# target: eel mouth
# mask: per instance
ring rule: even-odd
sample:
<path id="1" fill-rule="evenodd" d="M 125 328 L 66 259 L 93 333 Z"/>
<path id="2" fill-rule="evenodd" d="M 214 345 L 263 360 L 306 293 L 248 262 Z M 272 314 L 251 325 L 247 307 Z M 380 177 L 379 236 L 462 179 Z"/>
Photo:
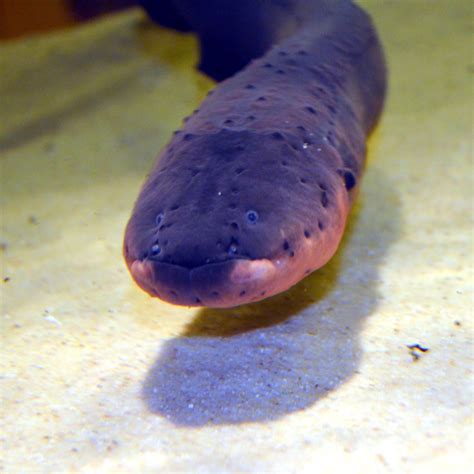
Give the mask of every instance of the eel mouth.
<path id="1" fill-rule="evenodd" d="M 175 305 L 190 306 L 202 306 L 214 308 L 227 308 L 255 302 L 285 291 L 297 283 L 310 273 L 325 264 L 335 252 L 342 234 L 342 226 L 327 239 L 306 239 L 297 246 L 297 251 L 278 255 L 273 258 L 250 259 L 246 258 L 235 258 L 213 263 L 209 263 L 191 268 L 146 258 L 140 259 L 125 256 L 129 270 L 136 283 L 150 295 Z"/>
<path id="2" fill-rule="evenodd" d="M 129 267 L 130 272 L 138 285 L 150 295 L 175 305 L 192 306 L 202 306 L 218 308 L 226 308 L 254 302 L 280 292 L 282 283 L 278 281 L 279 268 L 276 262 L 268 259 L 251 260 L 245 259 L 234 259 L 216 263 L 210 263 L 190 269 L 182 266 L 145 259 L 132 261 Z M 286 282 L 284 290 L 289 285 Z"/>

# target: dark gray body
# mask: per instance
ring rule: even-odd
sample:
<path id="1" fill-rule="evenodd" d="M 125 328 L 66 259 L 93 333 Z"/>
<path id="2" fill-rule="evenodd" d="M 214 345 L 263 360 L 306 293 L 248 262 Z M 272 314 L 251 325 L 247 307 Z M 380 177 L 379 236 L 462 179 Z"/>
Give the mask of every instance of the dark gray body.
<path id="1" fill-rule="evenodd" d="M 274 42 L 275 38 L 287 37 L 260 59 L 254 61 L 236 75 L 220 84 L 169 143 L 142 189 L 127 229 L 125 244 L 125 256 L 129 265 L 134 261 L 147 262 L 147 282 L 133 274 L 146 291 L 168 301 L 190 305 L 227 306 L 256 300 L 267 295 L 259 286 L 259 297 L 252 289 L 236 285 L 229 278 L 238 260 L 278 262 L 288 261 L 288 285 L 295 284 L 295 275 L 304 275 L 326 260 L 336 249 L 364 166 L 366 137 L 376 123 L 381 112 L 386 88 L 384 59 L 377 35 L 367 14 L 350 2 L 255 2 L 261 6 L 255 22 L 264 21 L 268 25 L 255 51 Z M 206 41 L 202 40 L 204 57 L 201 65 L 216 77 L 226 75 L 242 58 L 224 63 L 224 69 L 219 70 L 220 52 L 214 54 L 213 61 L 206 60 Z M 193 1 L 177 1 L 186 26 L 196 28 L 189 16 Z M 273 6 L 276 12 L 273 18 L 261 21 L 260 12 Z M 321 256 L 307 254 L 307 239 L 312 239 L 311 252 L 320 252 Z M 199 19 L 202 31 L 208 29 L 207 23 Z M 287 10 L 287 24 L 281 18 L 281 12 Z M 301 262 L 309 262 L 306 269 L 299 269 Z M 236 40 L 231 34 L 227 44 L 234 44 Z M 273 282 L 268 288 L 284 288 Z"/>

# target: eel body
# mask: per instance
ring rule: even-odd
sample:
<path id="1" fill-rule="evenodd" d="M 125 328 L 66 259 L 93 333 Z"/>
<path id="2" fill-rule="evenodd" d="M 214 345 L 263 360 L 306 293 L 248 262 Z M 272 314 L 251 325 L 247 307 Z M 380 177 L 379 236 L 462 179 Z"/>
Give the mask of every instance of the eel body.
<path id="1" fill-rule="evenodd" d="M 231 75 L 236 68 L 244 66 L 239 72 L 220 83 L 172 139 L 161 155 L 145 183 L 137 200 L 125 234 L 124 255 L 133 278 L 149 294 L 175 304 L 192 306 L 229 307 L 256 301 L 284 291 L 327 262 L 337 250 L 351 205 L 356 195 L 364 165 L 366 138 L 377 122 L 382 110 L 386 87 L 386 76 L 383 52 L 374 27 L 368 15 L 351 1 L 262 0 L 253 3 L 269 8 L 273 5 L 277 15 L 245 14 L 267 26 L 253 53 L 246 51 L 247 45 L 243 39 L 243 54 L 232 60 L 227 52 L 229 43 L 233 49 L 240 33 L 236 26 L 233 36 L 222 41 L 221 49 L 213 53 L 205 34 L 209 29 L 214 39 L 226 27 L 214 19 L 210 26 L 189 7 L 194 2 L 166 0 L 175 9 L 167 20 L 169 25 L 178 29 L 199 31 L 202 52 L 201 69 L 218 79 Z M 248 1 L 242 1 L 243 8 L 251 8 Z"/>

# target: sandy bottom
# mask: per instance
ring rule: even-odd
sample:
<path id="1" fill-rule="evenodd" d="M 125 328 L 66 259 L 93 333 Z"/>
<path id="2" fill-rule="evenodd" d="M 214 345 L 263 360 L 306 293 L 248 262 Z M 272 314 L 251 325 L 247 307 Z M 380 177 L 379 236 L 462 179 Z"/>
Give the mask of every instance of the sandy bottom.
<path id="1" fill-rule="evenodd" d="M 254 305 L 231 310 L 181 309 L 149 298 L 132 283 L 120 255 L 123 230 L 139 188 L 156 155 L 183 118 L 195 108 L 212 84 L 192 69 L 197 58 L 194 38 L 153 27 L 137 9 L 81 28 L 5 44 L 0 53 L 0 106 L 2 307 L 1 371 L 3 468 L 7 472 L 326 472 L 460 472 L 472 464 L 472 353 L 473 178 L 471 138 L 472 88 L 470 2 L 458 0 L 378 2 L 363 2 L 373 14 L 385 45 L 391 74 L 390 95 L 383 121 L 370 143 L 370 157 L 361 193 L 342 247 L 331 263 L 286 293 Z"/>

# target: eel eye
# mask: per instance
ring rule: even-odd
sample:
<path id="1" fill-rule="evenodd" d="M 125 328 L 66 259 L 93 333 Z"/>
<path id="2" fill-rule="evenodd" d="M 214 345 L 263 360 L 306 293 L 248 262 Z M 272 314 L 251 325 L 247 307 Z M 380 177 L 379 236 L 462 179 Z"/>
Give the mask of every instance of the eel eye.
<path id="1" fill-rule="evenodd" d="M 255 224 L 258 220 L 258 214 L 257 212 L 253 210 L 249 210 L 246 214 L 247 221 L 251 224 Z"/>
<path id="2" fill-rule="evenodd" d="M 154 244 L 151 248 L 151 250 L 150 255 L 153 256 L 159 255 L 161 252 L 161 248 L 158 244 Z"/>

